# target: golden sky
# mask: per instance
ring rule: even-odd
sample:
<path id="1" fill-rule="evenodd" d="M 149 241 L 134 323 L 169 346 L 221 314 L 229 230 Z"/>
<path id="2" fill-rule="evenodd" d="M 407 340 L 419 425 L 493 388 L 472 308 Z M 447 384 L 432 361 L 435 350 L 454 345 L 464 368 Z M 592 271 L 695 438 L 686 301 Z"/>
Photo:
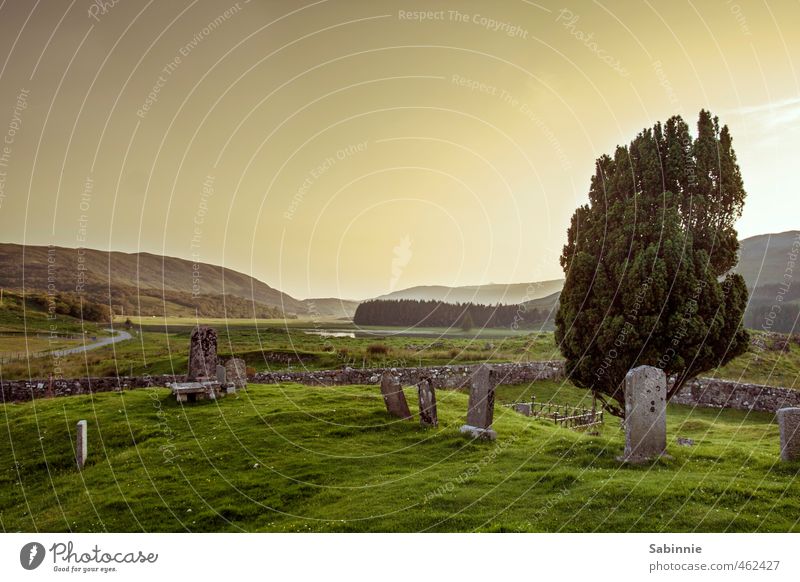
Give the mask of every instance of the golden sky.
<path id="1" fill-rule="evenodd" d="M 800 177 L 796 167 L 800 134 L 800 1 L 710 1 L 496 2 L 250 1 L 5 1 L 0 11 L 0 241 L 166 254 L 220 264 L 254 276 L 299 298 L 328 296 L 362 298 L 420 284 L 462 285 L 561 278 L 558 258 L 572 211 L 585 201 L 595 159 L 657 121 L 679 112 L 694 127 L 699 108 L 708 108 L 730 126 L 748 194 L 739 232 L 742 237 L 797 228 Z"/>

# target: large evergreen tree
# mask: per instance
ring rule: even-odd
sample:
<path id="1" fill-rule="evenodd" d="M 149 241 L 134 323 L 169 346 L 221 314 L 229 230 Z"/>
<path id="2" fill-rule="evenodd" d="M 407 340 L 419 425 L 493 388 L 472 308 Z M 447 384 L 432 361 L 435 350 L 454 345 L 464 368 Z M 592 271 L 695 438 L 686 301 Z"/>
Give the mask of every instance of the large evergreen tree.
<path id="1" fill-rule="evenodd" d="M 624 416 L 624 376 L 630 368 L 645 364 L 662 368 L 671 379 L 666 398 L 671 398 L 688 380 L 745 352 L 749 338 L 741 323 L 748 296 L 743 277 L 730 272 L 737 260 L 738 242 L 734 224 L 741 214 L 746 194 L 727 126 L 719 128 L 718 119 L 706 111 L 700 111 L 697 136 L 694 140 L 680 115 L 642 131 L 627 147 L 618 146 L 613 156 L 599 157 L 590 185 L 589 203 L 578 208 L 573 215 L 561 259 L 566 278 L 556 319 L 556 338 L 566 361 L 567 376 L 577 385 L 592 391 L 610 413 Z"/>

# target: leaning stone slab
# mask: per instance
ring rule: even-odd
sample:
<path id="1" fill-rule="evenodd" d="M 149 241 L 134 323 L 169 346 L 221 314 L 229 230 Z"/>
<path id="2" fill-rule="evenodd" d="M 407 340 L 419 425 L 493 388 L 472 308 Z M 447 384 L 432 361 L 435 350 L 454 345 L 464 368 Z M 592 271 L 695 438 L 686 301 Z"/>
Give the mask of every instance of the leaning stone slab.
<path id="1" fill-rule="evenodd" d="M 438 414 L 435 394 L 435 390 L 430 380 L 424 379 L 418 383 L 418 395 L 420 422 L 421 426 L 438 427 Z"/>
<path id="2" fill-rule="evenodd" d="M 218 360 L 217 355 L 217 333 L 215 329 L 207 326 L 197 326 L 191 333 L 188 369 L 186 381 L 189 382 L 214 379 L 216 375 Z"/>
<path id="3" fill-rule="evenodd" d="M 487 439 L 492 440 L 496 439 L 496 433 L 492 428 L 496 381 L 496 377 L 492 369 L 488 365 L 482 364 L 472 374 L 467 416 L 467 423 L 460 428 L 460 432 L 475 438 Z"/>
<path id="4" fill-rule="evenodd" d="M 650 366 L 640 366 L 629 371 L 625 379 L 625 451 L 620 460 L 630 463 L 643 463 L 666 455 L 666 377 L 663 370 Z"/>
<path id="5" fill-rule="evenodd" d="M 388 372 L 384 372 L 381 379 L 381 391 L 387 410 L 390 415 L 405 419 L 411 419 L 412 415 L 408 406 L 401 384 Z"/>
<path id="6" fill-rule="evenodd" d="M 236 389 L 243 389 L 247 387 L 247 372 L 245 360 L 240 358 L 231 358 L 225 362 L 226 376 L 227 381 L 233 384 Z"/>
<path id="7" fill-rule="evenodd" d="M 77 423 L 76 444 L 76 461 L 79 469 L 83 469 L 85 465 L 88 453 L 87 428 L 87 420 L 81 420 Z"/>
<path id="8" fill-rule="evenodd" d="M 782 461 L 790 462 L 793 461 L 800 461 L 800 407 L 778 409 L 777 415 L 780 437 L 781 457 Z"/>

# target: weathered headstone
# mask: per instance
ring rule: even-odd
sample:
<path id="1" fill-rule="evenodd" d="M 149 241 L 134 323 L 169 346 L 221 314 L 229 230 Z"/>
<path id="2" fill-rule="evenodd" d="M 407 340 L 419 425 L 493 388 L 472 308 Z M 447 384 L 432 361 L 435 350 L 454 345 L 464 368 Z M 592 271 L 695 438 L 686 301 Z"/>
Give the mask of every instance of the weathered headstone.
<path id="1" fill-rule="evenodd" d="M 83 469 L 85 465 L 88 452 L 87 431 L 87 420 L 81 420 L 77 423 L 76 446 L 76 459 L 78 468 Z"/>
<path id="2" fill-rule="evenodd" d="M 207 326 L 198 326 L 193 331 L 191 335 L 188 369 L 186 380 L 188 382 L 214 379 L 216 375 L 216 370 L 218 362 L 217 355 L 217 334 L 216 330 Z"/>
<path id="3" fill-rule="evenodd" d="M 245 360 L 238 358 L 230 358 L 225 364 L 227 381 L 235 386 L 236 389 L 243 389 L 247 387 L 247 372 Z"/>
<path id="4" fill-rule="evenodd" d="M 438 427 L 438 417 L 436 400 L 434 387 L 429 380 L 425 379 L 418 383 L 418 395 L 420 422 L 422 426 Z"/>
<path id="5" fill-rule="evenodd" d="M 800 461 L 800 407 L 778 409 L 777 416 L 780 436 L 781 458 L 784 461 Z"/>
<path id="6" fill-rule="evenodd" d="M 624 424 L 626 437 L 624 454 L 621 460 L 633 463 L 642 463 L 666 455 L 666 377 L 663 370 L 650 366 L 640 366 L 629 371 L 625 379 L 625 417 Z"/>
<path id="7" fill-rule="evenodd" d="M 409 409 L 401 384 L 388 372 L 384 372 L 381 378 L 381 392 L 388 412 L 393 416 L 405 419 L 411 419 L 412 415 Z"/>
<path id="8" fill-rule="evenodd" d="M 467 423 L 460 428 L 460 432 L 477 438 L 493 440 L 497 437 L 496 432 L 492 429 L 496 379 L 493 370 L 488 365 L 482 364 L 472 374 L 467 416 Z"/>
<path id="9" fill-rule="evenodd" d="M 216 369 L 216 378 L 217 382 L 224 385 L 226 382 L 226 368 L 222 365 L 217 364 Z"/>
<path id="10" fill-rule="evenodd" d="M 532 405 L 529 403 L 516 403 L 513 407 L 515 411 L 521 414 L 528 416 L 532 416 Z"/>

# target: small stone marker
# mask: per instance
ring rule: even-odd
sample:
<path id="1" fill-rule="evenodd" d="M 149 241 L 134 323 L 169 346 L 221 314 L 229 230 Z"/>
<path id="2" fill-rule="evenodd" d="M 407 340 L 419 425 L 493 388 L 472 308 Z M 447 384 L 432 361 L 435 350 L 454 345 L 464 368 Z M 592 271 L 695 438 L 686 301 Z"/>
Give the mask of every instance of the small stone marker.
<path id="1" fill-rule="evenodd" d="M 77 423 L 76 448 L 76 460 L 79 469 L 83 469 L 85 465 L 88 452 L 87 435 L 87 420 L 81 420 Z"/>
<path id="2" fill-rule="evenodd" d="M 532 405 L 529 403 L 516 403 L 513 407 L 515 411 L 521 414 L 528 416 L 532 416 Z"/>
<path id="3" fill-rule="evenodd" d="M 438 427 L 438 418 L 435 391 L 430 381 L 426 379 L 418 382 L 418 395 L 420 422 L 422 426 Z"/>
<path id="4" fill-rule="evenodd" d="M 495 391 L 495 374 L 489 365 L 481 364 L 472 374 L 467 416 L 467 423 L 460 428 L 461 433 L 477 438 L 492 440 L 496 439 L 497 434 L 492 428 Z"/>
<path id="5" fill-rule="evenodd" d="M 401 384 L 388 372 L 384 372 L 381 378 L 381 391 L 387 410 L 390 415 L 405 419 L 411 419 L 412 415 L 408 406 Z"/>
<path id="6" fill-rule="evenodd" d="M 222 384 L 226 384 L 226 368 L 222 365 L 217 364 L 216 369 L 216 380 Z"/>
<path id="7" fill-rule="evenodd" d="M 217 334 L 216 330 L 207 326 L 198 326 L 193 330 L 191 335 L 188 367 L 188 371 L 186 381 L 189 382 L 214 379 L 216 376 L 216 371 L 218 362 L 217 353 Z"/>
<path id="8" fill-rule="evenodd" d="M 777 416 L 779 427 L 780 438 L 781 456 L 782 461 L 796 461 L 800 460 L 800 407 L 792 407 L 777 410 Z"/>
<path id="9" fill-rule="evenodd" d="M 233 384 L 236 389 L 243 389 L 247 387 L 247 372 L 245 360 L 240 358 L 230 358 L 225 364 L 227 381 Z"/>
<path id="10" fill-rule="evenodd" d="M 624 424 L 626 437 L 624 455 L 619 460 L 632 463 L 643 463 L 666 455 L 666 377 L 663 370 L 650 366 L 640 366 L 629 371 L 625 379 L 625 417 Z"/>

